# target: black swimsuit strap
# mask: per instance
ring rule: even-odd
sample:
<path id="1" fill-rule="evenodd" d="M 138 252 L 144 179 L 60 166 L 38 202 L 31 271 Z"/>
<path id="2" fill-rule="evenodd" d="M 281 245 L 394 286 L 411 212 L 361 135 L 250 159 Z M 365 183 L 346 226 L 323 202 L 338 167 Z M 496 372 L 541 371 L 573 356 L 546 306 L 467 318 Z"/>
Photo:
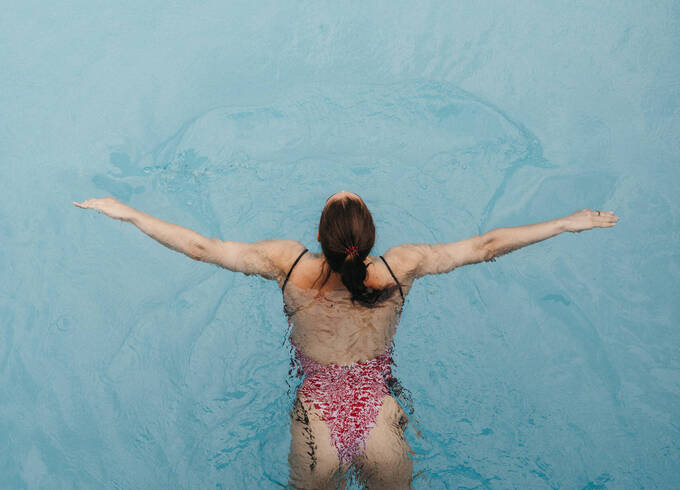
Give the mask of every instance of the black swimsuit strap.
<path id="1" fill-rule="evenodd" d="M 282 288 L 282 293 L 284 291 L 290 275 L 292 271 L 297 264 L 301 257 L 309 250 L 305 248 L 300 254 L 295 261 L 291 267 L 284 281 Z"/>
<path id="2" fill-rule="evenodd" d="M 386 266 L 388 270 L 394 279 L 397 284 L 402 300 L 403 301 L 404 301 L 404 297 L 401 284 L 400 284 L 392 270 L 382 255 L 379 257 L 382 259 Z"/>

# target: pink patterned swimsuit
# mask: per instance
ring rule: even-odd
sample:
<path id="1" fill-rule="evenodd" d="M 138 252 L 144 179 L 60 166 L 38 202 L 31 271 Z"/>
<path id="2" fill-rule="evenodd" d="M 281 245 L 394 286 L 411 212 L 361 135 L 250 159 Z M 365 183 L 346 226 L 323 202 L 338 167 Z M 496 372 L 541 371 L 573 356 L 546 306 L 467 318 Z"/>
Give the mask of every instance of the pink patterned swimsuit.
<path id="1" fill-rule="evenodd" d="M 298 391 L 298 396 L 319 411 L 322 419 L 329 427 L 331 439 L 336 449 L 341 462 L 348 462 L 363 452 L 368 434 L 374 426 L 385 396 L 390 393 L 386 383 L 391 377 L 391 350 L 368 361 L 358 362 L 348 366 L 333 364 L 321 364 L 305 356 L 296 348 L 295 355 L 302 368 L 302 373 L 305 377 Z"/>

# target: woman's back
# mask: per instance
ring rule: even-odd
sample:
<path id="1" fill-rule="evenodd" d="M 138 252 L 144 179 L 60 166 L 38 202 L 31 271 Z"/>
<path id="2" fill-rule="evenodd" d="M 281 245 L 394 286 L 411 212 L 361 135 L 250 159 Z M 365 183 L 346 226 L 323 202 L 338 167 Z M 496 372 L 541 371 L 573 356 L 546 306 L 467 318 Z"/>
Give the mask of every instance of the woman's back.
<path id="1" fill-rule="evenodd" d="M 402 296 L 407 294 L 410 284 L 397 283 L 381 258 L 368 256 L 366 260 L 368 267 L 365 285 L 374 289 L 390 289 L 393 293 L 374 307 L 366 307 L 357 302 L 352 303 L 350 293 L 337 276 L 332 276 L 320 290 L 312 288 L 322 272 L 323 255 L 306 252 L 293 268 L 283 289 L 284 302 L 291 326 L 291 342 L 302 354 L 318 363 L 348 365 L 358 361 L 366 361 L 384 353 L 389 347 L 394 337 L 403 303 Z"/>

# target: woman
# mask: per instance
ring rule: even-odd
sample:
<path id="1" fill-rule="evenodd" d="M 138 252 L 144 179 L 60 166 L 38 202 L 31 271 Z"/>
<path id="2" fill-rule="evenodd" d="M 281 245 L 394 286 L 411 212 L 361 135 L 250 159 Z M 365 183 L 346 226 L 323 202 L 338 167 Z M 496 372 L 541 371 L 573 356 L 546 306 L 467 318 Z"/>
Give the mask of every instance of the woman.
<path id="1" fill-rule="evenodd" d="M 162 244 L 195 260 L 212 263 L 233 271 L 259 275 L 278 282 L 284 297 L 284 309 L 292 326 L 290 337 L 303 381 L 298 391 L 291 416 L 290 484 L 297 488 L 331 488 L 344 485 L 345 470 L 355 467 L 361 480 L 371 488 L 411 488 L 412 466 L 404 433 L 408 418 L 394 396 L 399 394 L 398 384 L 391 374 L 391 347 L 404 300 L 414 280 L 428 274 L 449 272 L 460 266 L 492 260 L 511 251 L 565 232 L 579 232 L 597 227 L 613 227 L 619 219 L 614 213 L 583 209 L 566 217 L 531 225 L 495 229 L 478 236 L 451 243 L 399 245 L 391 248 L 381 257 L 368 256 L 376 238 L 371 213 L 357 194 L 341 191 L 327 200 L 321 215 L 317 239 L 321 243 L 322 254 L 311 253 L 298 241 L 273 239 L 252 243 L 244 243 L 205 237 L 189 229 L 163 221 L 119 202 L 113 198 L 91 199 L 74 205 L 86 209 L 94 209 L 112 218 L 130 222 Z"/>

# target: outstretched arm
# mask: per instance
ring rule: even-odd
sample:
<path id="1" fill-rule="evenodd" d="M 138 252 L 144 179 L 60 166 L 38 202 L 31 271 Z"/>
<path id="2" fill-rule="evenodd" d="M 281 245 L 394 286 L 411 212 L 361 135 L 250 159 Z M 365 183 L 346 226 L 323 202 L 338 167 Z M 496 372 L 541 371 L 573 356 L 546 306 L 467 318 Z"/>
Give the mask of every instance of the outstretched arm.
<path id="1" fill-rule="evenodd" d="M 432 244 L 404 244 L 389 249 L 385 254 L 385 258 L 399 270 L 406 281 L 427 275 L 449 272 L 460 266 L 493 260 L 497 257 L 531 244 L 539 242 L 564 232 L 579 232 L 597 227 L 613 227 L 619 219 L 612 211 L 601 212 L 584 209 L 574 212 L 569 216 L 535 224 L 513 227 L 506 227 L 494 229 L 481 235 L 455 242 Z"/>
<path id="2" fill-rule="evenodd" d="M 188 228 L 161 220 L 118 201 L 112 197 L 85 200 L 81 203 L 72 203 L 82 209 L 94 209 L 112 218 L 132 223 L 149 236 L 170 249 L 180 252 L 195 260 L 216 264 L 230 270 L 247 274 L 258 274 L 268 279 L 282 281 L 295 256 L 305 248 L 301 243 L 291 240 L 277 240 L 273 239 L 250 243 L 230 241 L 222 241 L 216 238 L 208 238 Z"/>
<path id="3" fill-rule="evenodd" d="M 513 227 L 498 228 L 484 234 L 494 257 L 500 256 L 533 243 L 539 242 L 564 232 L 572 232 L 576 233 L 598 227 L 604 228 L 613 227 L 619 219 L 615 216 L 613 211 L 595 211 L 588 209 L 584 209 L 574 212 L 569 216 L 535 224 Z"/>

